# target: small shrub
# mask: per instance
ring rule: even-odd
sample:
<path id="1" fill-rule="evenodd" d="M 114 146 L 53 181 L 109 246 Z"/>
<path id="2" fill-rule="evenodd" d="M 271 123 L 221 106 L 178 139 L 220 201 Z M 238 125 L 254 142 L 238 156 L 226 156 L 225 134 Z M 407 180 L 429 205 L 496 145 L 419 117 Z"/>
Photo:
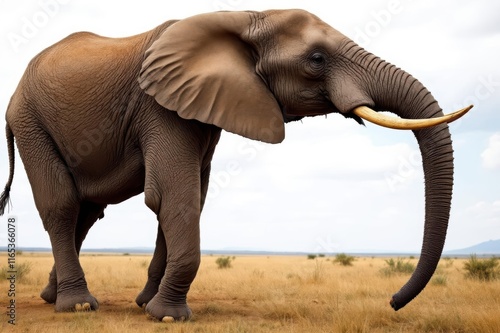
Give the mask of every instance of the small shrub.
<path id="1" fill-rule="evenodd" d="M 9 277 L 8 271 L 8 267 L 6 266 L 0 268 L 0 278 L 2 281 Z"/>
<path id="2" fill-rule="evenodd" d="M 231 263 L 235 258 L 236 257 L 232 257 L 232 258 L 228 256 L 229 257 L 220 257 L 216 259 L 216 263 L 219 269 L 231 268 L 232 267 Z"/>
<path id="3" fill-rule="evenodd" d="M 317 255 L 313 254 L 308 254 L 307 257 L 308 260 L 312 260 L 316 259 Z"/>
<path id="4" fill-rule="evenodd" d="M 408 260 L 403 260 L 405 259 L 399 258 L 395 260 L 391 258 L 392 259 L 385 260 L 387 267 L 384 267 L 381 271 L 384 276 L 390 276 L 396 274 L 412 274 L 415 269 L 415 265 Z"/>
<path id="5" fill-rule="evenodd" d="M 127 253 L 123 253 L 123 256 L 130 256 L 130 253 L 126 252 Z"/>
<path id="6" fill-rule="evenodd" d="M 466 272 L 465 276 L 468 278 L 475 279 L 483 281 L 490 281 L 499 278 L 500 274 L 498 258 L 494 257 L 487 259 L 477 259 L 477 256 L 474 254 L 470 256 L 469 260 L 464 263 L 464 268 Z"/>
<path id="7" fill-rule="evenodd" d="M 15 270 L 16 280 L 20 282 L 25 282 L 28 274 L 30 273 L 31 269 L 31 262 L 26 262 L 24 263 L 16 264 Z M 5 266 L 0 269 L 0 279 L 3 280 L 9 278 L 12 273 L 10 273 L 10 269 L 6 266 Z"/>
<path id="8" fill-rule="evenodd" d="M 323 258 L 325 257 L 325 254 L 318 254 L 318 257 Z"/>
<path id="9" fill-rule="evenodd" d="M 335 258 L 334 263 L 338 263 L 343 266 L 352 266 L 355 259 L 355 257 L 348 255 L 344 253 L 340 253 L 335 256 Z"/>
<path id="10" fill-rule="evenodd" d="M 26 262 L 18 265 L 17 266 L 17 276 L 20 282 L 24 282 L 26 279 L 26 278 L 31 271 L 31 262 Z"/>

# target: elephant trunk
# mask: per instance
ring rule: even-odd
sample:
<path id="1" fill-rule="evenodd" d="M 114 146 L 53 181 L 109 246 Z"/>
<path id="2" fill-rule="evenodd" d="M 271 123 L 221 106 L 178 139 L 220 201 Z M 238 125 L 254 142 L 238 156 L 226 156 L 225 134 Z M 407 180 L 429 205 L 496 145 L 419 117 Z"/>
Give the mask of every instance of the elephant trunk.
<path id="1" fill-rule="evenodd" d="M 425 219 L 423 241 L 420 258 L 415 271 L 407 283 L 392 297 L 390 304 L 396 310 L 402 308 L 422 291 L 432 276 L 439 262 L 443 249 L 447 231 L 452 194 L 453 180 L 453 152 L 451 138 L 447 123 L 430 128 L 413 131 L 419 145 L 422 157 L 425 182 Z M 348 59 L 364 70 L 356 73 L 367 73 L 365 77 L 359 77 L 361 84 L 360 90 L 368 97 L 366 104 L 378 111 L 387 110 L 405 119 L 431 118 L 443 115 L 441 108 L 428 90 L 417 80 L 407 73 L 396 67 L 365 51 L 357 45 L 348 45 Z"/>

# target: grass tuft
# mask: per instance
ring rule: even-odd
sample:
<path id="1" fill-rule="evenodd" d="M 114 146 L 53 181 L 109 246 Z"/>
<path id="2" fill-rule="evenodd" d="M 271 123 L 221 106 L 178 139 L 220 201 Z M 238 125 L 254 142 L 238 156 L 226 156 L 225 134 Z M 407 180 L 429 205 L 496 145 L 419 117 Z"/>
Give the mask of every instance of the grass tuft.
<path id="1" fill-rule="evenodd" d="M 324 279 L 325 271 L 323 266 L 323 262 L 317 259 L 315 260 L 315 264 L 311 277 L 311 279 L 313 283 L 320 283 L 324 281 Z"/>
<path id="2" fill-rule="evenodd" d="M 441 286 L 446 286 L 448 281 L 448 279 L 446 275 L 440 274 L 434 276 L 431 281 L 432 285 Z"/>

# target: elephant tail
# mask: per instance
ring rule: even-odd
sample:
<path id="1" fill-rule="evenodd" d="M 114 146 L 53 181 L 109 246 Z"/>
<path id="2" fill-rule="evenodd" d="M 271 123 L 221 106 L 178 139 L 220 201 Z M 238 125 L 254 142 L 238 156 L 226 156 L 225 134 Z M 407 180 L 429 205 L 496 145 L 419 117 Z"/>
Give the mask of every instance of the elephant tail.
<path id="1" fill-rule="evenodd" d="M 14 148 L 14 135 L 8 123 L 7 122 L 6 129 L 6 133 L 8 149 L 9 161 L 9 168 L 10 168 L 8 181 L 3 192 L 0 196 L 0 216 L 4 215 L 5 207 L 10 205 L 10 191 L 13 180 L 14 172 L 15 159 Z"/>

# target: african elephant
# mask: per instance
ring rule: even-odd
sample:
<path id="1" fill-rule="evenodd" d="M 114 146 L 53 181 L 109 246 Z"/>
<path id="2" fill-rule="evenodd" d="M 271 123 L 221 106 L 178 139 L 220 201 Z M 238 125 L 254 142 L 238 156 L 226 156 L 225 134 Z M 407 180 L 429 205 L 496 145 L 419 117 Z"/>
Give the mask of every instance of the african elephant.
<path id="1" fill-rule="evenodd" d="M 285 137 L 284 123 L 307 117 L 337 112 L 362 124 L 362 118 L 390 127 L 413 129 L 422 153 L 425 177 L 426 218 L 422 254 L 415 272 L 401 290 L 392 297 L 391 305 L 396 310 L 406 305 L 424 288 L 434 271 L 441 255 L 448 223 L 453 179 L 453 149 L 447 123 L 464 114 L 467 110 L 446 117 L 428 90 L 409 74 L 369 53 L 310 13 L 300 10 L 272 10 L 261 12 L 218 12 L 199 15 L 178 21 L 169 21 L 145 33 L 126 38 L 107 38 L 89 33 L 73 34 L 43 51 L 32 60 L 11 99 L 6 113 L 10 176 L 0 200 L 0 211 L 2 215 L 8 199 L 14 172 L 14 136 L 29 179 L 37 209 L 50 238 L 55 264 L 49 284 L 41 296 L 55 304 L 56 312 L 98 308 L 98 301 L 90 294 L 78 256 L 81 244 L 93 222 L 102 217 L 105 205 L 118 203 L 144 191 L 146 205 L 157 215 L 159 226 L 155 253 L 149 271 L 148 283 L 138 299 L 138 304 L 147 303 L 145 311 L 154 318 L 167 321 L 188 319 L 191 315 L 186 296 L 200 264 L 199 220 L 208 186 L 211 160 L 222 129 L 253 139 L 269 143 L 280 143 Z M 383 117 L 376 111 L 388 110 L 403 118 Z"/>

